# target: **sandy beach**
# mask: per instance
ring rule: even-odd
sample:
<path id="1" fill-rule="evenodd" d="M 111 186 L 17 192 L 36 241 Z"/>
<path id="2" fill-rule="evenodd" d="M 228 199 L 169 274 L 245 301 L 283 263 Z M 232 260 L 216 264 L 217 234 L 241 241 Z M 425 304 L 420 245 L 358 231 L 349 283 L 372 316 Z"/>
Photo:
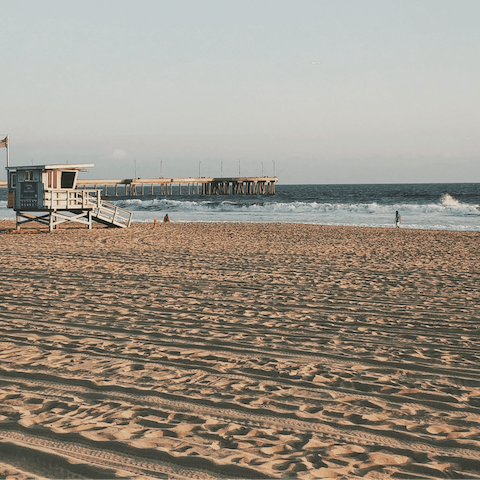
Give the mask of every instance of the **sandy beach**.
<path id="1" fill-rule="evenodd" d="M 0 334 L 0 478 L 373 478 L 480 478 L 480 329 L 479 233 L 280 224 L 201 223 L 135 224 L 130 229 L 66 228 L 51 233 L 35 228 L 15 233 L 13 222 L 0 222 L 1 259 Z"/>

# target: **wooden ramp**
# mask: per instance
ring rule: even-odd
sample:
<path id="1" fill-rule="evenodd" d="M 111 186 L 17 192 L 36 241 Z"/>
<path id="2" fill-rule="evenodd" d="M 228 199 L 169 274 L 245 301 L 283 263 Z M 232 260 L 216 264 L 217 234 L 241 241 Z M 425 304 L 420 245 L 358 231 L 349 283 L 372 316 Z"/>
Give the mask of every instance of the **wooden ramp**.
<path id="1" fill-rule="evenodd" d="M 130 226 L 132 219 L 132 213 L 126 210 L 109 203 L 102 200 L 99 204 L 93 208 L 92 213 L 92 220 L 107 225 L 111 227 L 122 228 L 126 228 Z"/>

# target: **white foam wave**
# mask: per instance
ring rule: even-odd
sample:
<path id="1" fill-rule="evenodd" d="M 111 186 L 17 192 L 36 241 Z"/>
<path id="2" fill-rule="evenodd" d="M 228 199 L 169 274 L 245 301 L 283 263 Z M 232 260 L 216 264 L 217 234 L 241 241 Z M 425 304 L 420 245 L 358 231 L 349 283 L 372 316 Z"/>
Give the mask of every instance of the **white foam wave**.
<path id="1" fill-rule="evenodd" d="M 444 207 L 460 207 L 464 205 L 463 203 L 456 199 L 452 196 L 447 193 L 442 196 L 441 202 Z"/>
<path id="2" fill-rule="evenodd" d="M 420 214 L 451 213 L 453 207 L 456 215 L 480 215 L 477 205 L 467 204 L 460 202 L 446 193 L 440 203 L 418 204 L 411 204 L 407 203 L 394 205 L 384 205 L 376 203 L 357 203 L 353 204 L 339 203 L 297 202 L 286 203 L 278 202 L 258 202 L 246 203 L 227 201 L 194 201 L 188 200 L 154 199 L 145 200 L 137 199 L 120 200 L 113 202 L 123 207 L 135 211 L 182 211 L 201 212 L 205 211 L 232 212 L 242 212 L 282 214 L 303 213 L 301 214 L 344 213 L 367 215 L 386 215 L 391 214 L 398 210 L 404 215 L 410 213 Z"/>
<path id="3" fill-rule="evenodd" d="M 15 218 L 15 213 L 13 209 L 7 208 L 7 201 L 0 200 L 0 220 L 14 220 Z"/>

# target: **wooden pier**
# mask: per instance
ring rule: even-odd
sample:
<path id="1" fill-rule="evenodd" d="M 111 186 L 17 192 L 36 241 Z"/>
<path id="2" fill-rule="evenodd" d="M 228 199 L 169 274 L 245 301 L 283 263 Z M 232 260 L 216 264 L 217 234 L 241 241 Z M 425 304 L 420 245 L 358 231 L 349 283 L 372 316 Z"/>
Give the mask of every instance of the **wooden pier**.
<path id="1" fill-rule="evenodd" d="M 78 180 L 77 185 L 84 188 L 91 187 L 95 188 L 104 186 L 104 195 L 107 195 L 107 186 L 115 186 L 114 196 L 125 196 L 154 195 L 159 193 L 166 196 L 174 194 L 173 186 L 177 186 L 175 193 L 182 196 L 182 186 L 184 186 L 183 194 L 192 195 L 254 195 L 258 194 L 269 195 L 275 195 L 275 183 L 278 182 L 278 177 L 226 177 L 168 178 L 104 179 L 86 180 Z M 159 187 L 155 193 L 155 186 Z"/>

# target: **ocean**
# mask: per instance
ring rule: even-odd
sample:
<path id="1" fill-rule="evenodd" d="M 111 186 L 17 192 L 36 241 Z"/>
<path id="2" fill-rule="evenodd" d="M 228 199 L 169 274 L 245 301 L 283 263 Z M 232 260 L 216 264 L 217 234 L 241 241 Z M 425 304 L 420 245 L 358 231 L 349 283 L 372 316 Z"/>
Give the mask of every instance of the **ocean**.
<path id="1" fill-rule="evenodd" d="M 186 195 L 186 186 L 182 187 L 182 195 L 178 195 L 178 185 L 171 196 L 160 196 L 159 186 L 154 190 L 155 195 L 132 197 L 114 197 L 114 187 L 108 187 L 106 200 L 133 212 L 133 220 L 139 222 L 152 222 L 155 217 L 160 221 L 167 212 L 172 222 L 279 222 L 393 228 L 395 211 L 399 211 L 402 220 L 401 227 L 411 229 L 470 231 L 480 231 L 480 183 L 453 183 L 449 184 L 400 184 L 296 185 L 276 185 L 276 195 L 214 195 L 210 196 Z M 6 189 L 2 188 L 0 192 L 0 219 L 15 219 L 14 211 L 6 207 Z M 150 185 L 145 190 L 150 192 Z"/>

